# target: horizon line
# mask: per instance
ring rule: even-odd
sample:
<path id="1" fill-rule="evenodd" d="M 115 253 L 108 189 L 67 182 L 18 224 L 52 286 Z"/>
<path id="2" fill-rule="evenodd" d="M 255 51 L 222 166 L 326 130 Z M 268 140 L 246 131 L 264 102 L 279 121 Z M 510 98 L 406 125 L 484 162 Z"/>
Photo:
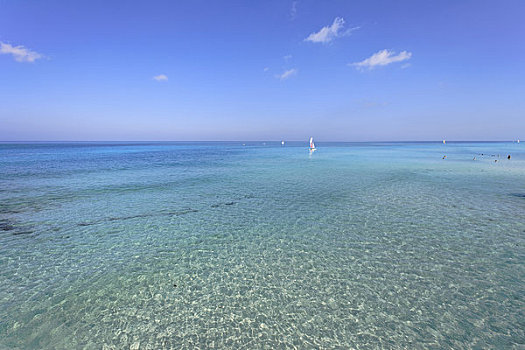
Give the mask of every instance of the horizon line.
<path id="1" fill-rule="evenodd" d="M 308 142 L 308 139 L 292 140 L 278 139 L 280 140 L 0 140 L 0 143 L 47 143 L 45 142 L 54 143 L 71 143 L 104 142 L 138 142 L 136 143 L 145 142 L 155 142 L 159 143 L 164 142 L 280 142 Z M 415 142 L 426 142 L 430 143 L 437 142 L 442 143 L 443 140 L 386 140 L 352 141 L 330 140 L 316 140 L 316 142 L 343 143 L 392 143 Z M 468 142 L 507 142 L 516 143 L 520 139 L 510 140 L 445 140 L 447 143 Z"/>

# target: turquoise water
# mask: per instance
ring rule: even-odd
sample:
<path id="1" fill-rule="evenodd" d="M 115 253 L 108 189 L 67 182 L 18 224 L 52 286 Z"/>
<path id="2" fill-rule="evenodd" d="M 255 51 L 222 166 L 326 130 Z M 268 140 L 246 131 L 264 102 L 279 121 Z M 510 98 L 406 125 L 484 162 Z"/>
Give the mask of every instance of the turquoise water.
<path id="1" fill-rule="evenodd" d="M 525 144 L 507 143 L 318 143 L 318 150 L 310 155 L 304 143 L 234 143 L 70 143 L 0 144 L 0 349 L 48 349 L 271 348 L 523 348 L 525 344 Z"/>

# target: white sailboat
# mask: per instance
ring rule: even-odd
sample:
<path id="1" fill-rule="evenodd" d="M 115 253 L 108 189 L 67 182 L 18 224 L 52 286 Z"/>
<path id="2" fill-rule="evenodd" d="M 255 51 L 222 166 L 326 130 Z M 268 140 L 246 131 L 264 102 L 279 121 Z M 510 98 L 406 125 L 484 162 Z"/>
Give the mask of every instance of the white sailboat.
<path id="1" fill-rule="evenodd" d="M 316 150 L 315 145 L 313 139 L 313 137 L 311 137 L 310 140 L 310 148 L 309 146 L 310 151 L 314 151 Z"/>
<path id="2" fill-rule="evenodd" d="M 441 141 L 444 143 L 442 144 L 446 144 L 446 140 Z"/>
<path id="3" fill-rule="evenodd" d="M 284 146 L 285 142 L 286 141 L 281 141 L 281 145 Z"/>

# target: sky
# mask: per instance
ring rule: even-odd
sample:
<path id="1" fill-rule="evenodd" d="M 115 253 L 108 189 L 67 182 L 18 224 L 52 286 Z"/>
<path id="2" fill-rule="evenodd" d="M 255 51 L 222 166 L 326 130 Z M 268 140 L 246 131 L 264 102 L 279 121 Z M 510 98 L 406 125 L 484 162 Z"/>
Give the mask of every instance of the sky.
<path id="1" fill-rule="evenodd" d="M 525 0 L 355 1 L 272 0 L 264 1 L 118 1 L 0 0 L 0 141 L 87 140 L 306 140 L 311 136 L 320 141 L 516 140 L 525 136 Z"/>

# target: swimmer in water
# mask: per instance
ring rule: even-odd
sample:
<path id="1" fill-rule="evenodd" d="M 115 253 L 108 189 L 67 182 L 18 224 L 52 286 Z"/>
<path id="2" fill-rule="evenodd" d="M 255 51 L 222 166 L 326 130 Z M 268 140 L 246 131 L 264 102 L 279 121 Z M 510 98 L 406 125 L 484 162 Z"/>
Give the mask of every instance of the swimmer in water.
<path id="1" fill-rule="evenodd" d="M 445 159 L 447 156 L 445 154 L 442 159 Z"/>
<path id="2" fill-rule="evenodd" d="M 510 160 L 511 159 L 511 155 L 508 155 L 507 159 Z"/>

